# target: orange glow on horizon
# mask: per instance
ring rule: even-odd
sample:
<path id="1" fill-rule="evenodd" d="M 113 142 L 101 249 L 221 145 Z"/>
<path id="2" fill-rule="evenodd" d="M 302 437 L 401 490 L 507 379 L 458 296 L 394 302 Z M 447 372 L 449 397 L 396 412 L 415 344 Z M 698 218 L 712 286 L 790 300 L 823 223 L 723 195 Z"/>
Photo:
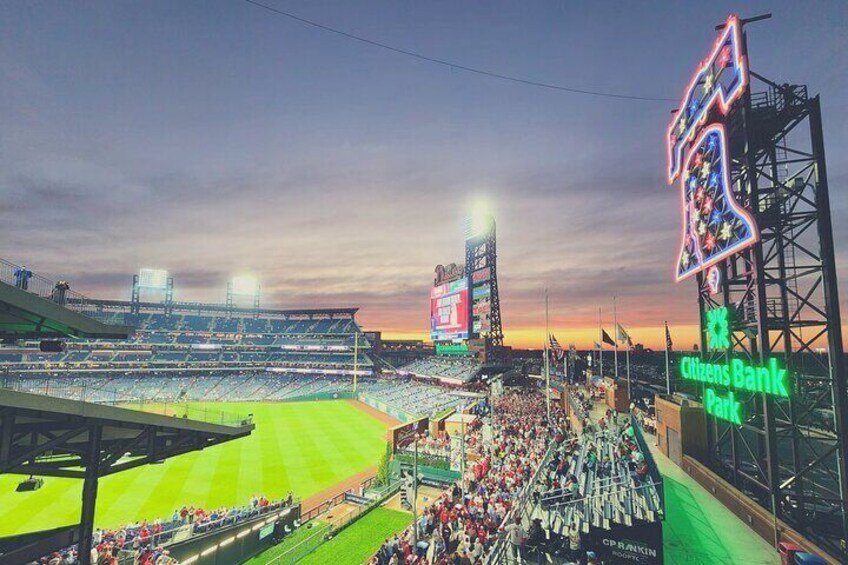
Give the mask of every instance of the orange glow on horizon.
<path id="1" fill-rule="evenodd" d="M 590 350 L 599 339 L 597 327 L 585 327 L 568 329 L 551 327 L 551 331 L 564 348 L 574 343 L 578 350 Z M 544 342 L 545 328 L 526 327 L 509 330 L 505 332 L 505 345 L 520 349 L 542 349 Z M 660 325 L 626 328 L 634 344 L 641 343 L 647 348 L 658 350 L 664 349 L 664 327 Z M 690 349 L 699 339 L 699 331 L 696 325 L 669 326 L 675 349 Z M 390 340 L 419 340 L 430 341 L 428 332 L 385 331 L 382 335 L 383 339 Z M 611 323 L 605 330 L 609 333 L 613 332 Z"/>
<path id="2" fill-rule="evenodd" d="M 597 326 L 566 329 L 550 328 L 563 348 L 567 349 L 569 345 L 574 344 L 578 350 L 585 351 L 593 348 L 593 344 L 599 341 Z M 505 345 L 518 349 L 543 349 L 545 328 L 526 327 L 505 331 Z M 664 351 L 665 343 L 664 326 L 658 325 L 626 328 L 634 344 L 641 344 L 646 348 L 656 351 Z M 674 351 L 689 351 L 700 341 L 698 325 L 670 325 L 669 329 L 672 337 Z M 386 340 L 417 340 L 430 341 L 428 332 L 384 331 L 381 337 Z M 603 328 L 612 336 L 612 323 Z M 843 335 L 848 336 L 848 325 L 843 325 Z M 824 347 L 827 345 L 819 340 L 814 347 Z M 605 350 L 613 350 L 612 346 L 605 344 Z"/>

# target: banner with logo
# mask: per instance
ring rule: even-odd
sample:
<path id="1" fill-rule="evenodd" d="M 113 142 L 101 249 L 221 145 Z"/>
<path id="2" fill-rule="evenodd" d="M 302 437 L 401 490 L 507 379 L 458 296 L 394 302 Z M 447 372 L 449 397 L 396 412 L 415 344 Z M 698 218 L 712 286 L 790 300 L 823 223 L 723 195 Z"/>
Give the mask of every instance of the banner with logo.
<path id="1" fill-rule="evenodd" d="M 584 540 L 585 549 L 594 551 L 603 563 L 614 563 L 648 565 L 663 565 L 663 550 L 662 521 L 641 525 L 615 527 L 609 530 L 593 528 L 591 533 Z"/>

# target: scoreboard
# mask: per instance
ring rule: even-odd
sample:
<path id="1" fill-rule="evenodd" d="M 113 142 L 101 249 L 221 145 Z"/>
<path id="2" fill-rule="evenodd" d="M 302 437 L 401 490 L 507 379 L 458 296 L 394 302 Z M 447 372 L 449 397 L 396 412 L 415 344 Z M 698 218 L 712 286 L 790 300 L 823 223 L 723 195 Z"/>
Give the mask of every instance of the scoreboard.
<path id="1" fill-rule="evenodd" d="M 467 279 L 463 278 L 454 281 L 434 286 L 431 291 L 430 300 L 431 328 L 431 340 L 436 341 L 455 341 L 469 339 L 469 292 Z"/>

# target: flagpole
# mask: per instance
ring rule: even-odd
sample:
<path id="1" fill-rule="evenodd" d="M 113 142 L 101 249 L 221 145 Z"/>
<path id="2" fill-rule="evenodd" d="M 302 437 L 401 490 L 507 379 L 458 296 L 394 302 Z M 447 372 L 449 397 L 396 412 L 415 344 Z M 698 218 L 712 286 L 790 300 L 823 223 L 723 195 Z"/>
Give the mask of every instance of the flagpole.
<path id="1" fill-rule="evenodd" d="M 548 291 L 546 287 L 545 292 L 545 326 L 546 330 L 545 345 L 545 366 L 546 388 L 546 412 L 547 420 L 550 424 L 550 404 L 551 400 L 550 387 L 550 370 L 549 347 L 548 349 L 550 338 L 549 323 Z"/>
<path id="2" fill-rule="evenodd" d="M 626 361 L 626 376 L 627 382 L 628 398 L 631 399 L 631 390 L 630 367 L 630 356 L 631 344 L 629 334 L 627 338 Z"/>
<path id="3" fill-rule="evenodd" d="M 617 356 L 618 352 L 618 326 L 617 317 L 616 298 L 617 297 L 613 296 L 614 323 L 614 333 L 615 337 L 613 341 L 614 341 L 614 372 L 615 380 L 617 381 L 619 376 L 618 371 L 618 360 Z M 628 392 L 629 395 L 629 389 Z"/>
<path id="4" fill-rule="evenodd" d="M 599 308 L 599 361 L 599 367 L 600 377 L 603 378 L 603 342 L 601 314 L 601 308 Z"/>
<path id="5" fill-rule="evenodd" d="M 668 340 L 669 332 L 667 322 L 664 322 L 665 332 L 664 340 L 665 342 L 665 359 L 666 375 L 667 395 L 671 396 L 670 395 L 670 380 L 669 359 L 669 355 Z"/>

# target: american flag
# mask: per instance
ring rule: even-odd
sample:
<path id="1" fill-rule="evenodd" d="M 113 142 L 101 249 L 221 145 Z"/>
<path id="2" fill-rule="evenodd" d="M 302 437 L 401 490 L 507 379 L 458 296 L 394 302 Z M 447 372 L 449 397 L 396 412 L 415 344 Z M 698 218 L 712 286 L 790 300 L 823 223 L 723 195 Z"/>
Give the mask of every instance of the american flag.
<path id="1" fill-rule="evenodd" d="M 553 352 L 555 359 L 562 359 L 564 355 L 564 351 L 563 349 L 553 334 L 550 334 L 550 347 Z"/>
<path id="2" fill-rule="evenodd" d="M 667 322 L 668 321 L 664 322 L 665 328 L 666 348 L 668 351 L 672 351 L 672 340 L 668 326 Z"/>
<path id="3" fill-rule="evenodd" d="M 629 346 L 632 346 L 632 340 L 631 338 L 622 325 L 616 323 L 617 327 L 617 338 L 619 343 L 623 343 Z"/>

